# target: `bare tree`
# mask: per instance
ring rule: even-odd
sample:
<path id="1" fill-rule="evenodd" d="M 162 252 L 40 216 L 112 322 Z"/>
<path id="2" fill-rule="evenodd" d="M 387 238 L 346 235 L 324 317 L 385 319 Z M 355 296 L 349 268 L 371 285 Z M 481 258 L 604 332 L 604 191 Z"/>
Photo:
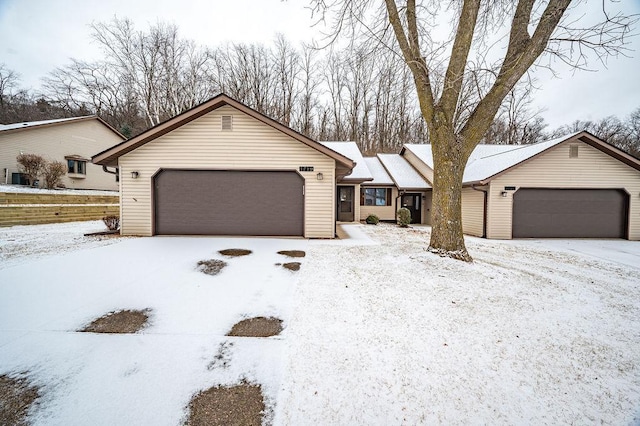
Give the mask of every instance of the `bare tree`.
<path id="1" fill-rule="evenodd" d="M 580 18 L 565 16 L 572 0 L 519 0 L 515 2 L 468 0 L 447 2 L 407 0 L 403 1 L 385 0 L 382 4 L 364 0 L 327 2 L 323 0 L 311 0 L 315 11 L 333 16 L 333 36 L 337 36 L 341 31 L 353 36 L 362 34 L 378 42 L 393 45 L 392 49 L 397 49 L 412 73 L 422 115 L 428 129 L 434 160 L 434 181 L 430 251 L 465 261 L 472 260 L 465 246 L 462 228 L 461 200 L 463 172 L 470 154 L 488 130 L 506 96 L 545 51 L 575 67 L 585 67 L 589 55 L 604 58 L 621 53 L 635 17 L 605 12 L 601 22 L 591 25 L 580 25 Z M 451 38 L 440 42 L 435 30 L 439 16 L 453 16 L 454 33 Z M 506 46 L 494 37 L 504 29 L 502 22 L 510 23 L 505 36 Z M 503 48 L 500 52 L 492 46 Z"/>
<path id="2" fill-rule="evenodd" d="M 12 89 L 16 88 L 19 81 L 19 75 L 12 70 L 7 68 L 4 63 L 0 63 L 0 108 L 4 108 L 6 98 L 9 98 L 12 94 Z"/>

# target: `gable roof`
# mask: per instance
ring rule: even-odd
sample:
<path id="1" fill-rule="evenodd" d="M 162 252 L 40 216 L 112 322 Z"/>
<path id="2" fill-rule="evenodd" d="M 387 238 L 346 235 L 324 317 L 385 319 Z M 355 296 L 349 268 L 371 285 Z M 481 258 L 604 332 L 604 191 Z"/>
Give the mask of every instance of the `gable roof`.
<path id="1" fill-rule="evenodd" d="M 477 145 L 467 163 L 463 178 L 464 185 L 477 184 L 485 184 L 509 170 L 522 164 L 561 144 L 579 141 L 586 143 L 640 171 L 640 161 L 632 156 L 585 131 L 581 131 L 550 140 L 528 145 Z M 407 149 L 413 153 L 428 166 L 433 169 L 433 162 L 431 145 L 425 144 L 405 144 L 401 151 L 401 155 Z"/>
<path id="2" fill-rule="evenodd" d="M 165 121 L 132 138 L 99 153 L 92 157 L 93 163 L 106 166 L 115 166 L 119 157 L 138 148 L 143 145 L 158 138 L 202 116 L 223 106 L 228 105 L 277 130 L 310 147 L 336 160 L 337 164 L 337 175 L 346 176 L 355 167 L 355 163 L 350 159 L 276 121 L 237 101 L 224 94 L 220 94 L 170 119 Z"/>
<path id="3" fill-rule="evenodd" d="M 330 149 L 345 156 L 355 162 L 355 166 L 350 174 L 343 179 L 343 181 L 356 182 L 373 181 L 373 177 L 367 166 L 359 149 L 356 143 L 352 141 L 339 142 L 333 141 L 321 141 L 320 143 Z"/>
<path id="4" fill-rule="evenodd" d="M 122 139 L 126 139 L 123 135 L 99 117 L 95 115 L 90 115 L 88 116 L 75 117 L 58 119 L 35 121 L 15 123 L 4 125 L 0 124 L 0 134 L 9 133 L 31 129 L 66 124 L 72 122 L 76 123 L 77 122 L 92 120 L 97 120 Z"/>
<path id="5" fill-rule="evenodd" d="M 366 183 L 368 185 L 395 185 L 391 177 L 385 169 L 378 157 L 365 157 L 364 160 L 370 172 L 373 177 L 373 180 Z"/>
<path id="6" fill-rule="evenodd" d="M 405 158 L 398 154 L 378 154 L 377 156 L 381 163 L 392 179 L 397 188 L 401 190 L 405 190 L 409 189 L 418 190 L 430 189 L 432 188 L 425 178 L 420 175 L 416 170 Z"/>

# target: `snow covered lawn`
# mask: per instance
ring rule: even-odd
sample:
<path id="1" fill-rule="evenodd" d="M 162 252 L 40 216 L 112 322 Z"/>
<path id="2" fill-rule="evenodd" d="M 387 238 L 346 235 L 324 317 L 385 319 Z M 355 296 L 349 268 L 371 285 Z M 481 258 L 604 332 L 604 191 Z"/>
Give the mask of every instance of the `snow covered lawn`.
<path id="1" fill-rule="evenodd" d="M 254 238 L 147 238 L 113 239 L 105 247 L 83 240 L 74 251 L 58 251 L 55 241 L 75 241 L 89 223 L 63 231 L 52 225 L 38 237 L 48 249 L 34 254 L 6 255 L 0 258 L 0 374 L 24 374 L 43 391 L 40 403 L 30 412 L 34 424 L 132 424 L 175 425 L 183 422 L 191 396 L 216 384 L 231 385 L 245 381 L 262 385 L 272 422 L 279 425 L 352 424 L 630 424 L 640 421 L 640 243 L 624 241 L 579 241 L 557 240 L 497 241 L 468 238 L 468 246 L 476 261 L 470 265 L 426 253 L 429 227 L 402 229 L 388 225 L 343 227 L 354 238 L 340 241 Z M 107 335 L 75 332 L 106 312 L 122 309 L 151 309 L 151 324 L 140 333 Z M 268 339 L 224 336 L 240 320 L 257 316 L 282 318 L 284 332 Z M 22 239 L 39 240 L 32 226 L 0 230 L 0 248 L 21 244 Z M 274 264 L 292 261 L 276 253 L 281 250 L 306 250 L 300 271 L 292 272 Z M 195 271 L 198 260 L 220 258 L 229 264 L 215 277 Z M 252 249 L 249 256 L 226 258 L 216 251 L 231 248 Z"/>

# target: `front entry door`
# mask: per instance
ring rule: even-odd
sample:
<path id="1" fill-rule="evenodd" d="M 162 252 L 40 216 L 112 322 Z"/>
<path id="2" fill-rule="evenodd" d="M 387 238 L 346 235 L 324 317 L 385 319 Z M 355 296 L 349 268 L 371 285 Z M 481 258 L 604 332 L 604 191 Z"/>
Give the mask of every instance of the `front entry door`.
<path id="1" fill-rule="evenodd" d="M 416 193 L 409 193 L 407 194 L 403 194 L 401 199 L 402 207 L 407 208 L 411 213 L 411 223 L 417 224 L 421 223 L 421 195 Z"/>
<path id="2" fill-rule="evenodd" d="M 338 221 L 343 222 L 354 222 L 354 186 L 339 186 L 338 189 Z"/>

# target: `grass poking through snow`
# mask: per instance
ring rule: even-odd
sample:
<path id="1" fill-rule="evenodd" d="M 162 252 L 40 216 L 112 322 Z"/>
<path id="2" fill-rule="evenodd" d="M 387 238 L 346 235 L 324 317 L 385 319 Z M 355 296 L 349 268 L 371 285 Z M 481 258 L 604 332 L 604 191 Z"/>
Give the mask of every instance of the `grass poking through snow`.
<path id="1" fill-rule="evenodd" d="M 135 333 L 147 326 L 151 309 L 143 310 L 123 310 L 110 312 L 96 319 L 86 326 L 78 331 L 82 332 L 103 333 L 120 333 L 122 334 Z"/>
<path id="2" fill-rule="evenodd" d="M 217 275 L 223 268 L 227 266 L 227 263 L 221 260 L 217 259 L 212 259 L 208 260 L 202 260 L 197 263 L 197 270 L 205 274 L 210 275 Z"/>
<path id="3" fill-rule="evenodd" d="M 286 269 L 287 269 L 291 271 L 299 271 L 300 269 L 301 263 L 299 262 L 288 262 L 281 265 Z"/>
<path id="4" fill-rule="evenodd" d="M 0 425 L 13 425 L 20 426 L 28 424 L 27 417 L 29 409 L 36 401 L 40 395 L 39 388 L 33 385 L 25 378 L 17 378 L 6 375 L 0 375 Z"/>
<path id="5" fill-rule="evenodd" d="M 265 405 L 261 386 L 247 383 L 242 383 L 236 386 L 226 387 L 218 386 L 202 391 L 193 397 L 189 404 L 189 413 L 186 425 L 191 426 L 261 426 L 265 410 Z"/>
<path id="6" fill-rule="evenodd" d="M 306 255 L 305 251 L 299 250 L 282 250 L 277 253 L 288 257 L 299 258 L 305 257 Z"/>
<path id="7" fill-rule="evenodd" d="M 227 335 L 228 336 L 251 337 L 268 337 L 278 335 L 282 330 L 282 320 L 274 317 L 255 317 L 249 319 L 243 320 L 235 324 Z"/>
<path id="8" fill-rule="evenodd" d="M 246 256 L 252 253 L 252 251 L 247 249 L 223 249 L 225 250 L 220 250 L 218 253 L 225 256 L 234 257 Z"/>

